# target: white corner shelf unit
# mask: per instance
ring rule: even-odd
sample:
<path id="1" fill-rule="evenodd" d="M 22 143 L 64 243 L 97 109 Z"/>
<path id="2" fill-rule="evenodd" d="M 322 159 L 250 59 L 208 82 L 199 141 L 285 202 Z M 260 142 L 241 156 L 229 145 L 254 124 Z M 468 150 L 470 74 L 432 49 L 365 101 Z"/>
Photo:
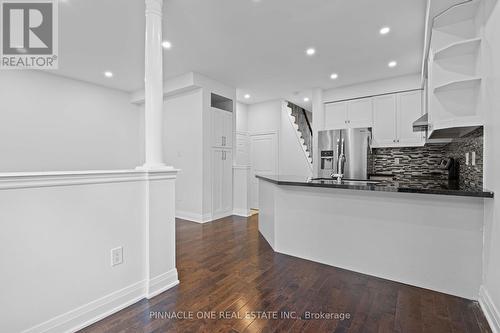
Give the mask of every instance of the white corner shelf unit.
<path id="1" fill-rule="evenodd" d="M 434 93 L 448 92 L 466 89 L 474 89 L 478 88 L 481 82 L 481 77 L 476 77 L 478 78 L 469 78 L 451 81 L 448 82 L 434 87 Z"/>
<path id="2" fill-rule="evenodd" d="M 439 50 L 434 53 L 434 59 L 435 61 L 464 55 L 471 54 L 471 55 L 476 54 L 481 43 L 482 38 L 476 37 L 478 38 L 467 39 L 467 40 L 455 42 L 448 45 Z"/>
<path id="3" fill-rule="evenodd" d="M 429 138 L 437 130 L 449 128 L 483 125 L 482 109 L 480 104 L 481 86 L 482 79 L 480 58 L 482 45 L 481 16 L 482 0 L 472 0 L 456 4 L 433 19 L 432 32 L 430 43 L 430 51 L 428 60 L 428 78 L 427 82 L 429 121 Z"/>

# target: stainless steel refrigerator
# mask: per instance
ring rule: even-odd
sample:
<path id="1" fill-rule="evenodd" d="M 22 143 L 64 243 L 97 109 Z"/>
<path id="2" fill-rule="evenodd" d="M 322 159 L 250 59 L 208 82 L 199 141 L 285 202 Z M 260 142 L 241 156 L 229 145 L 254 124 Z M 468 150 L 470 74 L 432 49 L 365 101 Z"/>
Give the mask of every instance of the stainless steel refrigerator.
<path id="1" fill-rule="evenodd" d="M 344 165 L 343 175 L 344 179 L 353 179 L 364 180 L 368 179 L 368 159 L 371 142 L 371 129 L 367 128 L 357 128 L 353 129 L 332 130 L 320 131 L 318 134 L 318 142 L 320 157 L 320 163 L 319 178 L 330 178 L 332 174 L 339 174 L 339 158 Z M 341 160 L 343 155 L 346 160 Z"/>

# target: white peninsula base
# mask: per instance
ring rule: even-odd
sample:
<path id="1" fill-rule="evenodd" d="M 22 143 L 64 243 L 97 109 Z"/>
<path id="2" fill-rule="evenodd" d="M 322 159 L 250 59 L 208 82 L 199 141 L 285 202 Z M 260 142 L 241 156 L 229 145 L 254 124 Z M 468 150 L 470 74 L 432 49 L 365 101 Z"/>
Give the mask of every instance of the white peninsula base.
<path id="1" fill-rule="evenodd" d="M 277 252 L 395 281 L 471 299 L 477 299 L 481 281 L 484 198 L 423 194 L 374 192 L 342 189 L 278 185 L 259 178 L 259 230 L 270 245 Z"/>

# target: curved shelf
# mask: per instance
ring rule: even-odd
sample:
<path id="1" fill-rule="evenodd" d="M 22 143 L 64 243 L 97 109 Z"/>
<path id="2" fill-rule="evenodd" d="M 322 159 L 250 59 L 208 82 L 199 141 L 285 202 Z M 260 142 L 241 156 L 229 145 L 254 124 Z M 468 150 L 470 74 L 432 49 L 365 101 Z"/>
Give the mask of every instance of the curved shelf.
<path id="1" fill-rule="evenodd" d="M 462 89 L 470 89 L 478 87 L 481 82 L 481 78 L 470 78 L 472 79 L 468 79 L 452 81 L 446 83 L 438 86 L 434 88 L 434 93 L 437 93 L 450 91 Z"/>
<path id="2" fill-rule="evenodd" d="M 439 50 L 434 53 L 434 59 L 437 60 L 463 55 L 476 53 L 481 43 L 482 38 L 478 37 L 479 38 L 475 38 L 453 43 L 452 43 L 445 47 Z"/>
<path id="3" fill-rule="evenodd" d="M 479 4 L 479 0 L 471 0 L 456 5 L 450 8 L 441 14 L 434 18 L 433 27 L 434 28 L 438 29 L 445 26 L 452 25 L 459 22 L 468 20 L 473 19 L 476 15 L 478 8 Z"/>

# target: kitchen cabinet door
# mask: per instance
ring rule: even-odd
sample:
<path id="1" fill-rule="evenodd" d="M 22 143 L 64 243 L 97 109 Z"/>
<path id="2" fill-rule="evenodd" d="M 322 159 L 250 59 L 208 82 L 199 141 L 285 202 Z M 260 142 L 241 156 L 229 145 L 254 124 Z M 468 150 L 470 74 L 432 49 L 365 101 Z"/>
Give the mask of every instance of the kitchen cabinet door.
<path id="1" fill-rule="evenodd" d="M 215 108 L 212 108 L 212 147 L 232 147 L 233 141 L 233 113 Z"/>
<path id="2" fill-rule="evenodd" d="M 212 122 L 211 126 L 212 134 L 212 146 L 217 147 L 221 147 L 223 146 L 224 138 L 223 140 L 224 132 L 224 115 L 225 111 L 219 110 L 221 109 L 212 108 Z"/>
<path id="3" fill-rule="evenodd" d="M 212 150 L 212 217 L 216 219 L 233 214 L 232 213 L 233 181 L 233 173 L 232 169 L 233 165 L 232 156 L 232 151 L 230 150 L 216 148 Z"/>
<path id="4" fill-rule="evenodd" d="M 423 146 L 425 143 L 424 135 L 420 132 L 413 132 L 413 122 L 423 115 L 422 101 L 422 91 L 413 91 L 398 94 L 397 97 L 397 128 L 398 132 L 397 134 L 398 146 Z"/>
<path id="5" fill-rule="evenodd" d="M 221 149 L 213 149 L 212 152 L 212 215 L 215 216 L 222 214 L 223 210 L 223 198 L 222 200 L 223 192 L 223 175 L 224 171 L 223 150 Z"/>
<path id="6" fill-rule="evenodd" d="M 233 145 L 233 113 L 225 111 L 223 113 L 223 128 L 224 126 L 223 133 L 223 146 L 226 147 L 232 147 Z"/>
<path id="7" fill-rule="evenodd" d="M 347 120 L 348 102 L 336 102 L 338 103 L 325 104 L 325 130 L 338 129 L 348 128 Z"/>
<path id="8" fill-rule="evenodd" d="M 353 128 L 372 127 L 373 123 L 373 98 L 365 98 L 361 99 L 355 100 L 349 102 L 348 106 L 347 121 L 349 127 Z"/>
<path id="9" fill-rule="evenodd" d="M 397 129 L 396 131 L 397 123 L 397 115 L 396 117 L 397 110 L 396 95 L 388 95 L 375 97 L 373 101 L 373 134 L 372 147 L 392 147 L 397 146 Z"/>
<path id="10" fill-rule="evenodd" d="M 222 181 L 221 185 L 222 189 L 222 211 L 226 214 L 232 214 L 232 208 L 233 204 L 232 200 L 233 196 L 233 174 L 232 170 L 233 166 L 232 159 L 232 150 L 224 150 L 223 153 L 222 166 L 223 164 Z"/>

